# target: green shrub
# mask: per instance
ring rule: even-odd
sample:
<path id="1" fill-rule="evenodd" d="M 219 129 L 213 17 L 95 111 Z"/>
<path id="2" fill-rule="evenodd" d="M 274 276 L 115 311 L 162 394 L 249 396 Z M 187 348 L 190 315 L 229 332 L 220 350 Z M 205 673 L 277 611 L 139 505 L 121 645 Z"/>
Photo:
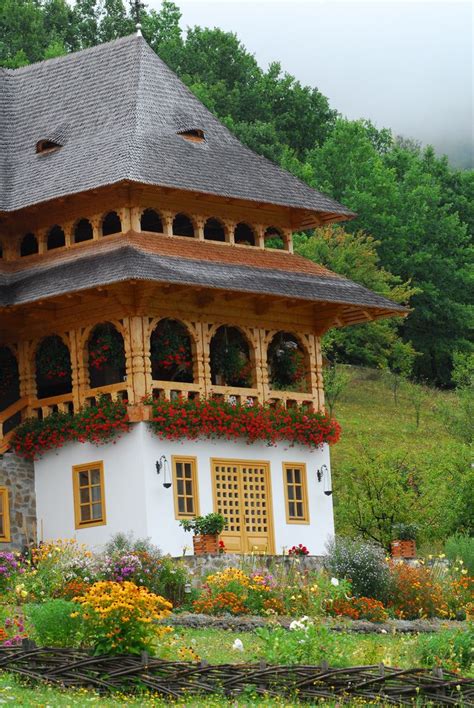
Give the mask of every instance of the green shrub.
<path id="1" fill-rule="evenodd" d="M 160 595 L 173 604 L 173 607 L 181 606 L 184 602 L 188 600 L 187 595 L 192 593 L 186 593 L 186 585 L 189 585 L 189 572 L 187 567 L 184 563 L 175 560 L 168 556 L 164 556 L 160 561 L 160 569 L 159 574 L 155 579 L 152 590 L 156 594 Z"/>
<path id="2" fill-rule="evenodd" d="M 83 625 L 80 617 L 71 617 L 73 613 L 77 614 L 77 604 L 63 599 L 54 599 L 41 604 L 30 604 L 25 606 L 25 611 L 28 618 L 33 627 L 33 637 L 41 646 L 66 647 L 78 646 L 81 642 L 83 634 Z"/>
<path id="3" fill-rule="evenodd" d="M 161 557 L 161 550 L 147 538 L 139 538 L 135 539 L 132 533 L 116 532 L 104 546 L 104 555 L 111 557 L 127 553 L 146 553 L 154 558 Z"/>
<path id="4" fill-rule="evenodd" d="M 425 666 L 430 667 L 439 665 L 449 669 L 460 670 L 471 670 L 474 666 L 474 656 L 473 652 L 474 642 L 474 626 L 471 622 L 467 630 L 463 630 L 445 631 L 419 637 L 417 645 L 417 652 L 418 660 Z"/>
<path id="5" fill-rule="evenodd" d="M 474 576 L 474 537 L 466 535 L 454 535 L 447 539 L 445 546 L 445 552 L 447 557 L 452 561 L 457 561 L 462 560 L 464 566 L 467 570 L 470 576 Z"/>
<path id="6" fill-rule="evenodd" d="M 326 568 L 337 578 L 343 578 L 351 581 L 352 592 L 357 597 L 366 597 L 373 598 L 385 603 L 389 597 L 390 577 L 389 567 L 385 557 L 385 553 L 383 548 L 377 544 L 357 539 L 337 538 L 327 544 L 327 555 L 325 561 Z"/>

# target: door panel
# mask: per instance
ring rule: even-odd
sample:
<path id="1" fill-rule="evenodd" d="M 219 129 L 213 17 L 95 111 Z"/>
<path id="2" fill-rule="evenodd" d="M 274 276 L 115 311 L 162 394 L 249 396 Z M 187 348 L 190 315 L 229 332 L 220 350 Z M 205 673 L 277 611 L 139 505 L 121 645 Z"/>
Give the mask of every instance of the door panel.
<path id="1" fill-rule="evenodd" d="M 271 495 L 268 463 L 212 460 L 212 473 L 215 510 L 225 516 L 229 521 L 228 528 L 220 535 L 228 551 L 238 553 L 274 553 L 272 519 Z"/>

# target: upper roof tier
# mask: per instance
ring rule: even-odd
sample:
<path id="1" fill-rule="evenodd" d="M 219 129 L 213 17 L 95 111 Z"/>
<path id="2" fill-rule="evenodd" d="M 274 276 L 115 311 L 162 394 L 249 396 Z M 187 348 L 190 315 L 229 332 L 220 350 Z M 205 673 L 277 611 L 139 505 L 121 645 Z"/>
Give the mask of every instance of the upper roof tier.
<path id="1" fill-rule="evenodd" d="M 13 211 L 38 203 L 125 181 L 129 181 L 301 209 L 320 215 L 326 222 L 353 218 L 353 212 L 307 185 L 270 161 L 247 148 L 216 119 L 153 51 L 141 36 L 133 35 L 89 49 L 14 70 L 0 70 L 0 211 Z M 61 145 L 60 149 L 37 153 L 37 144 L 47 141 Z M 205 140 L 190 141 L 183 138 L 182 131 L 202 131 Z"/>

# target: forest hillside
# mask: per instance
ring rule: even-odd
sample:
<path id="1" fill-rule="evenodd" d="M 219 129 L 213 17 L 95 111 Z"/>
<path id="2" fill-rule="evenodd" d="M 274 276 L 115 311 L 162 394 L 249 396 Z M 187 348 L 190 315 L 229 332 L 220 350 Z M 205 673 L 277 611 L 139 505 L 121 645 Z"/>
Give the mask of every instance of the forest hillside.
<path id="1" fill-rule="evenodd" d="M 452 372 L 455 354 L 472 352 L 474 192 L 474 171 L 455 170 L 431 148 L 422 149 L 416 141 L 392 134 L 390 126 L 379 128 L 365 120 L 350 121 L 341 116 L 316 87 L 317 69 L 314 78 L 315 86 L 303 86 L 279 64 L 281 49 L 275 45 L 275 61 L 264 71 L 233 33 L 198 27 L 181 30 L 179 7 L 169 0 L 164 0 L 159 10 L 150 10 L 145 3 L 120 0 L 77 0 L 73 5 L 64 0 L 0 0 L 0 66 L 13 68 L 99 44 L 134 32 L 139 19 L 147 42 L 205 104 L 249 147 L 281 165 L 315 188 L 328 193 L 358 214 L 356 219 L 340 227 L 301 234 L 296 244 L 299 252 L 399 302 L 409 304 L 412 313 L 404 320 L 386 320 L 331 333 L 324 342 L 326 356 L 333 361 L 388 369 L 445 389 L 453 386 Z"/>

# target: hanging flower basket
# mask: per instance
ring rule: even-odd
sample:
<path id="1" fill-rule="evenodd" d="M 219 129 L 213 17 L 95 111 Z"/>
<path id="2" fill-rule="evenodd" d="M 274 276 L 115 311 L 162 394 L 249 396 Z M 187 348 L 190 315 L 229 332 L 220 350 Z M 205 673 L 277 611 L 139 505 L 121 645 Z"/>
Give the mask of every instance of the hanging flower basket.
<path id="1" fill-rule="evenodd" d="M 297 342 L 288 337 L 283 337 L 271 344 L 269 355 L 270 363 L 271 385 L 274 389 L 281 390 L 287 390 L 304 391 L 306 388 L 306 375 L 305 358 Z"/>
<path id="2" fill-rule="evenodd" d="M 192 368 L 193 364 L 190 338 L 185 328 L 179 322 L 164 320 L 158 325 L 153 334 L 151 342 L 151 358 L 153 365 L 163 372 L 167 375 L 167 380 L 175 380 L 182 377 L 189 379 L 192 375 Z"/>
<path id="3" fill-rule="evenodd" d="M 251 379 L 252 369 L 245 341 L 237 330 L 230 328 L 223 328 L 214 337 L 211 355 L 211 363 L 217 385 L 244 387 L 251 387 Z"/>
<path id="4" fill-rule="evenodd" d="M 102 371 L 107 367 L 114 369 L 122 369 L 124 366 L 124 354 L 123 345 L 120 335 L 113 330 L 109 331 L 103 330 L 93 336 L 89 343 L 89 366 L 96 371 Z"/>
<path id="5" fill-rule="evenodd" d="M 47 339 L 41 343 L 36 356 L 36 368 L 38 376 L 44 381 L 53 382 L 61 382 L 67 380 L 71 375 L 71 364 L 69 351 L 67 347 L 60 337 L 54 336 Z"/>

